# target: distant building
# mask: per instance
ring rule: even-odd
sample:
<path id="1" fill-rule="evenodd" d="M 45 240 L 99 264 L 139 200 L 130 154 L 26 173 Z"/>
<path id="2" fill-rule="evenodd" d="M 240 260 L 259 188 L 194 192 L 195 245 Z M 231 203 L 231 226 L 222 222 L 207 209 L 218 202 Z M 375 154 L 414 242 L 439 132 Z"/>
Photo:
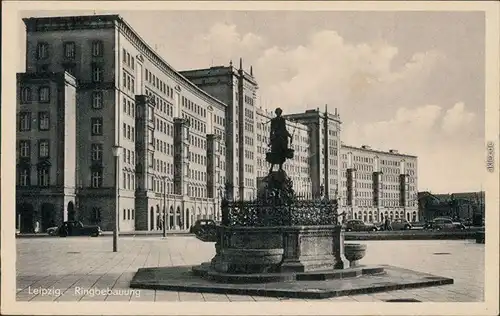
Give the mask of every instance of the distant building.
<path id="1" fill-rule="evenodd" d="M 348 218 L 361 219 L 368 222 L 380 222 L 388 217 L 392 219 L 403 218 L 414 223 L 419 220 L 418 211 L 417 188 L 417 157 L 400 153 L 396 150 L 383 151 L 375 150 L 368 146 L 357 147 L 341 145 L 342 190 L 340 201 L 340 208 L 348 214 Z"/>
<path id="2" fill-rule="evenodd" d="M 424 220 L 432 220 L 433 218 L 445 216 L 454 218 L 469 219 L 478 223 L 485 217 L 485 192 L 466 192 L 446 194 L 434 194 L 428 191 L 418 192 L 419 206 L 419 212 Z"/>
<path id="3" fill-rule="evenodd" d="M 241 58 L 238 67 L 222 66 L 178 72 L 164 60 L 119 15 L 93 15 L 23 19 L 27 30 L 26 73 L 18 74 L 17 187 L 17 228 L 24 232 L 31 232 L 39 221 L 42 231 L 65 220 L 79 220 L 85 223 L 98 224 L 105 230 L 113 229 L 115 209 L 119 207 L 119 231 L 160 230 L 166 212 L 166 226 L 168 230 L 187 230 L 197 219 L 206 218 L 220 219 L 220 204 L 224 187 L 229 183 L 231 199 L 249 200 L 255 197 L 259 181 L 267 174 L 269 166 L 265 160 L 269 139 L 269 122 L 275 112 L 264 110 L 257 100 L 258 85 L 251 67 L 245 71 Z M 392 151 L 385 152 L 341 145 L 341 120 L 338 111 L 307 110 L 303 113 L 288 113 L 283 105 L 285 119 L 293 139 L 294 158 L 283 166 L 292 179 L 296 193 L 303 198 L 337 197 L 348 217 L 376 221 L 388 216 L 416 220 L 417 158 Z M 116 167 L 112 149 L 118 146 L 123 150 Z"/>

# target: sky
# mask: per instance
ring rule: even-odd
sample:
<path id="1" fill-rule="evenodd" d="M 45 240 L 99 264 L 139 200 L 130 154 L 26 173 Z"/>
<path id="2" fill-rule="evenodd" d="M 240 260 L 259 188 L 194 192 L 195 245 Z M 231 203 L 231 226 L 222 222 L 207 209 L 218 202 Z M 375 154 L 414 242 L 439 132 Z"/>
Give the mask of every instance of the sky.
<path id="1" fill-rule="evenodd" d="M 342 142 L 354 146 L 369 145 L 373 148 L 383 150 L 396 149 L 400 152 L 418 156 L 418 188 L 436 193 L 475 191 L 481 189 L 484 174 L 485 40 L 485 21 L 483 12 L 415 12 L 283 11 L 96 11 L 96 14 L 119 14 L 170 64 L 177 70 L 183 70 L 230 64 L 231 59 L 237 67 L 241 56 L 245 70 L 252 68 L 259 87 L 258 106 L 270 108 L 281 107 L 285 114 L 328 105 L 329 109 L 338 108 L 342 122 Z M 19 17 L 93 14 L 93 11 L 24 11 Z M 21 45 L 25 45 L 24 25 L 19 18 L 18 31 Z M 24 52 L 18 60 L 18 71 L 24 71 Z"/>

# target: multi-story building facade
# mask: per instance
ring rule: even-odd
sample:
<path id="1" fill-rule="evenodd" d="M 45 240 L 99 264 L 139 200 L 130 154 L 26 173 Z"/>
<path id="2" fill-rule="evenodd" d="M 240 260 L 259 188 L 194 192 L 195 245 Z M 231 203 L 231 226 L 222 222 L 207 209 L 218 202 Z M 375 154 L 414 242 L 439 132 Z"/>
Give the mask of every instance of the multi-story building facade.
<path id="1" fill-rule="evenodd" d="M 75 218 L 75 193 L 76 182 L 74 170 L 76 161 L 76 122 L 75 117 L 76 107 L 76 79 L 68 73 L 35 73 L 17 74 L 17 93 L 18 97 L 17 116 L 17 180 L 16 201 L 17 205 L 16 226 L 26 232 L 42 231 L 63 220 Z"/>
<path id="2" fill-rule="evenodd" d="M 375 150 L 368 146 L 354 147 L 341 144 L 342 191 L 339 203 L 341 210 L 347 214 L 347 218 L 354 219 L 361 219 L 368 222 L 375 222 L 382 221 L 388 217 L 392 219 L 405 218 L 410 221 L 418 221 L 417 157 L 400 153 L 396 150 L 383 151 Z"/>
<path id="3" fill-rule="evenodd" d="M 76 158 L 75 167 L 63 170 L 73 170 L 76 181 L 76 218 L 85 222 L 98 223 L 104 229 L 112 229 L 115 208 L 119 207 L 120 231 L 159 229 L 163 209 L 167 209 L 167 228 L 187 229 L 196 218 L 217 216 L 219 196 L 216 183 L 225 178 L 224 158 L 220 153 L 217 134 L 224 136 L 221 128 L 226 120 L 226 105 L 201 90 L 177 72 L 144 42 L 138 34 L 118 15 L 89 16 L 37 18 L 25 19 L 27 34 L 26 75 L 65 71 L 75 77 L 77 85 L 76 98 L 76 151 L 72 153 Z M 122 154 L 115 173 L 115 158 L 111 150 L 113 146 L 120 146 Z M 117 198 L 114 188 L 117 180 L 119 185 Z M 29 134 L 30 140 L 39 136 Z M 68 214 L 69 205 L 63 213 Z"/>
<path id="4" fill-rule="evenodd" d="M 339 191 L 340 165 L 339 161 L 340 157 L 340 138 L 341 124 L 340 117 L 336 108 L 332 114 L 325 105 L 325 111 L 321 112 L 319 108 L 315 110 L 308 110 L 302 113 L 284 115 L 286 119 L 293 122 L 297 122 L 307 126 L 309 143 L 309 168 L 311 183 L 311 196 L 317 198 L 323 196 L 333 198 L 337 195 Z"/>
<path id="5" fill-rule="evenodd" d="M 251 68 L 245 72 L 241 58 L 238 69 L 232 65 L 178 72 L 165 61 L 118 15 L 95 15 L 70 17 L 30 18 L 24 20 L 27 29 L 26 72 L 18 75 L 18 225 L 25 231 L 31 231 L 40 221 L 42 230 L 61 221 L 74 219 L 99 225 L 105 230 L 113 229 L 115 213 L 118 208 L 120 231 L 159 229 L 164 223 L 168 229 L 187 229 L 197 218 L 220 218 L 220 203 L 224 186 L 230 184 L 230 198 L 249 199 L 255 197 L 259 180 L 269 172 L 265 154 L 269 140 L 269 122 L 275 113 L 262 110 L 257 102 L 258 85 Z M 340 142 L 341 120 L 337 111 L 309 110 L 303 113 L 288 114 L 284 107 L 288 128 L 293 137 L 294 158 L 283 166 L 291 177 L 298 195 L 306 198 L 339 197 L 353 219 L 367 210 L 366 220 L 381 219 L 375 209 L 401 216 L 401 204 L 406 215 L 413 206 L 411 197 L 416 188 L 416 157 L 344 146 Z M 369 205 L 369 180 L 364 171 L 372 173 L 372 184 L 380 194 Z M 49 130 L 27 128 L 36 115 L 40 124 L 50 122 Z M 372 159 L 370 172 L 361 168 L 358 156 Z M 37 110 L 42 114 L 33 112 L 32 103 L 41 103 Z M 36 145 L 39 159 L 33 159 Z"/>
<path id="6" fill-rule="evenodd" d="M 256 185 L 256 158 L 255 153 L 257 148 L 256 139 L 256 122 L 257 96 L 258 86 L 253 75 L 252 66 L 249 72 L 244 70 L 242 60 L 240 57 L 239 68 L 235 68 L 232 63 L 227 67 L 223 66 L 184 71 L 180 73 L 201 89 L 226 104 L 225 121 L 225 136 L 223 141 L 225 152 L 226 163 L 225 167 L 226 179 L 231 188 L 231 197 L 242 200 L 251 198 L 255 195 Z"/>

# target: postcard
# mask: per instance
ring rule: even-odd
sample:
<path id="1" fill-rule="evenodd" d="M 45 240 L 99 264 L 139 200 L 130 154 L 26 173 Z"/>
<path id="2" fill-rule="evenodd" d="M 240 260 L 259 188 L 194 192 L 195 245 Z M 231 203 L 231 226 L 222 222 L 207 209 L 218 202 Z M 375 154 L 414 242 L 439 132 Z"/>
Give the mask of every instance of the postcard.
<path id="1" fill-rule="evenodd" d="M 4 2 L 2 60 L 2 170 L 1 309 L 3 314 L 196 315 L 324 315 L 343 314 L 498 315 L 499 101 L 499 5 L 495 2 L 333 2 L 235 1 L 179 2 L 91 1 L 73 2 Z"/>

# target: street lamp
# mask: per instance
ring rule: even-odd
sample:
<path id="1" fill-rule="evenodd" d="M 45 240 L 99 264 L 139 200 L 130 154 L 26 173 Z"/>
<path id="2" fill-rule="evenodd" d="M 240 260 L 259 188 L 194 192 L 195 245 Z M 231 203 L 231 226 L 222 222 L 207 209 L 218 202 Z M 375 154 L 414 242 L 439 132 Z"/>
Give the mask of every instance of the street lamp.
<path id="1" fill-rule="evenodd" d="M 166 183 L 167 178 L 166 176 L 162 176 L 163 184 L 163 226 L 162 224 L 163 232 L 163 238 L 166 238 L 167 236 L 166 225 L 167 227 L 167 215 L 166 196 L 166 191 L 167 181 Z"/>
<path id="2" fill-rule="evenodd" d="M 119 167 L 119 160 L 122 151 L 122 147 L 116 145 L 112 147 L 112 152 L 114 157 L 115 167 L 115 197 L 116 195 L 115 216 L 114 214 L 115 220 L 113 230 L 113 252 L 118 252 L 118 238 L 119 216 L 119 174 L 120 176 Z"/>

